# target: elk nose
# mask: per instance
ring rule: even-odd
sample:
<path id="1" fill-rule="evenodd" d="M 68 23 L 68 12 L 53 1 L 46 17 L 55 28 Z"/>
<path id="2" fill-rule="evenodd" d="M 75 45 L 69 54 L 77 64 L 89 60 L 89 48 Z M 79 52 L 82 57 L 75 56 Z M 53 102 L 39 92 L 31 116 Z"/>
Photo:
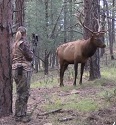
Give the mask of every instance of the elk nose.
<path id="1" fill-rule="evenodd" d="M 106 46 L 105 43 L 102 47 L 103 48 L 107 47 Z"/>

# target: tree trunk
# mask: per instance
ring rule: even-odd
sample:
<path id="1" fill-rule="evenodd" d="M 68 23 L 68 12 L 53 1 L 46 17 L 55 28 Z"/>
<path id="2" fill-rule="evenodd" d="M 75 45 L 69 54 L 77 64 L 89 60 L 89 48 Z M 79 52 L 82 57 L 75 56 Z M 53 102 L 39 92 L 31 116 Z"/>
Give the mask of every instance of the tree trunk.
<path id="1" fill-rule="evenodd" d="M 36 53 L 35 60 L 35 69 L 36 73 L 38 73 L 38 69 L 39 69 L 38 65 L 39 59 L 38 58 L 39 56 L 37 46 L 35 48 L 35 55 Z"/>
<path id="2" fill-rule="evenodd" d="M 73 21 L 72 14 L 73 16 L 72 10 L 73 6 L 72 8 L 72 0 L 69 0 L 69 5 L 70 3 L 69 7 L 70 19 L 70 36 L 69 41 L 72 41 L 73 39 L 73 31 L 72 24 L 73 26 Z"/>
<path id="3" fill-rule="evenodd" d="M 57 55 L 55 53 L 56 59 L 55 58 L 56 66 L 57 68 L 59 64 Z"/>
<path id="4" fill-rule="evenodd" d="M 53 51 L 52 58 L 52 68 L 54 68 L 55 64 L 55 51 Z"/>
<path id="5" fill-rule="evenodd" d="M 25 15 L 24 11 L 25 5 L 24 4 L 24 0 L 16 0 L 15 3 L 15 23 L 18 29 L 19 26 L 24 26 L 24 19 Z"/>
<path id="6" fill-rule="evenodd" d="M 11 74 L 12 70 L 11 66 L 10 51 L 10 37 L 11 37 L 10 35 L 11 31 L 10 31 L 12 24 L 13 20 L 12 17 L 13 11 L 12 0 L 2 0 L 0 3 L 0 117 L 5 116 L 7 116 L 11 114 L 12 112 L 12 78 Z"/>
<path id="7" fill-rule="evenodd" d="M 45 25 L 46 23 L 45 28 L 46 32 L 45 30 L 46 36 L 46 40 L 47 40 L 49 36 L 48 35 L 48 21 L 49 23 L 48 18 L 49 18 L 48 11 L 48 6 L 49 0 L 45 0 Z M 44 65 L 45 70 L 44 68 L 44 74 L 47 75 L 48 73 L 48 63 L 49 53 L 48 55 L 47 50 L 46 48 L 45 52 Z"/>
<path id="8" fill-rule="evenodd" d="M 113 8 L 112 11 L 112 44 L 115 43 L 115 12 Z M 115 0 L 113 0 L 113 5 L 112 3 L 114 9 L 115 5 Z M 114 55 L 113 57 L 110 59 L 114 59 Z M 113 48 L 112 47 L 112 49 L 113 49 Z"/>
<path id="9" fill-rule="evenodd" d="M 67 0 L 64 0 L 64 4 L 63 2 L 64 6 L 64 43 L 68 42 L 67 41 L 67 31 L 66 33 L 67 29 L 66 30 L 67 22 L 67 17 L 66 19 L 67 11 Z"/>
<path id="10" fill-rule="evenodd" d="M 48 75 L 48 65 L 50 64 L 48 62 L 49 54 L 51 54 L 46 51 L 48 50 L 45 50 L 45 54 L 44 63 L 44 74 L 47 75 Z"/>
<path id="11" fill-rule="evenodd" d="M 105 9 L 104 11 L 105 5 L 103 1 L 103 9 L 101 11 L 101 18 L 102 26 L 102 30 L 105 30 L 105 17 L 106 19 L 105 14 Z M 105 48 L 102 48 L 101 50 L 100 57 L 102 57 L 105 52 Z M 105 40 L 104 35 L 101 40 L 104 42 L 105 42 Z"/>
<path id="12" fill-rule="evenodd" d="M 99 52 L 99 48 L 94 55 L 94 56 L 90 58 L 90 75 L 89 80 L 93 80 L 101 77 L 100 70 L 100 65 Z"/>
<path id="13" fill-rule="evenodd" d="M 109 33 L 108 31 L 109 39 L 109 46 L 111 59 L 114 59 L 113 48 L 113 44 L 112 31 L 112 20 L 108 17 L 110 17 L 108 6 L 108 4 L 106 0 L 104 0 L 105 4 L 106 9 L 107 7 L 106 11 L 108 24 L 108 29 Z"/>
<path id="14" fill-rule="evenodd" d="M 49 0 L 45 0 L 45 28 L 46 38 L 48 38 L 48 16 L 49 18 L 48 13 L 48 4 Z"/>
<path id="15" fill-rule="evenodd" d="M 35 70 L 37 74 L 38 70 L 38 66 L 39 58 L 38 59 L 39 55 L 38 48 L 38 44 L 39 40 L 37 35 L 35 35 L 35 43 L 36 41 L 35 48 Z"/>
<path id="16" fill-rule="evenodd" d="M 92 29 L 94 31 L 98 31 L 98 25 L 96 19 L 99 19 L 99 0 L 89 2 L 91 1 L 88 0 L 84 0 L 84 9 L 86 17 L 85 20 L 85 25 Z M 100 72 L 100 65 L 99 67 L 100 63 L 99 65 L 100 61 L 99 54 L 99 50 L 97 50 L 95 54 L 91 57 L 90 62 L 90 75 L 89 79 L 92 80 L 97 79 L 95 78 L 99 78 L 101 77 Z M 86 29 L 84 32 L 85 39 L 86 38 L 90 37 L 90 35 Z"/>

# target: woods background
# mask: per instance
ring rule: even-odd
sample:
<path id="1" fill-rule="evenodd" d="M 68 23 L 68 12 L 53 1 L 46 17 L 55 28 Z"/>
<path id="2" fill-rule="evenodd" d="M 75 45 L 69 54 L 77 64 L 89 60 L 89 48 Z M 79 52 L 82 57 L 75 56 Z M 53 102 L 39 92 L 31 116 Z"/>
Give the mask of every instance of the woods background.
<path id="1" fill-rule="evenodd" d="M 98 31 L 98 27 L 97 20 L 103 29 L 108 31 L 102 39 L 107 46 L 106 49 L 101 49 L 97 50 L 96 54 L 91 58 L 87 65 L 89 72 L 89 79 L 92 80 L 101 77 L 100 66 L 100 59 L 102 60 L 104 59 L 103 63 L 107 65 L 107 60 L 113 60 L 116 58 L 115 51 L 115 42 L 116 8 L 116 0 L 24 0 L 1 0 L 0 3 L 0 87 L 0 117 L 8 115 L 12 113 L 12 85 L 11 66 L 11 62 L 10 53 L 11 47 L 15 33 L 17 28 L 22 25 L 26 26 L 28 34 L 28 38 L 32 47 L 34 54 L 33 66 L 35 73 L 40 72 L 38 71 L 44 70 L 45 75 L 49 74 L 49 70 L 58 68 L 58 62 L 56 54 L 56 48 L 60 45 L 67 42 L 72 41 L 79 39 L 88 38 L 90 34 L 81 27 L 78 20 L 78 16 L 80 12 L 83 12 L 85 16 L 85 20 L 84 21 L 87 26 L 94 31 Z"/>

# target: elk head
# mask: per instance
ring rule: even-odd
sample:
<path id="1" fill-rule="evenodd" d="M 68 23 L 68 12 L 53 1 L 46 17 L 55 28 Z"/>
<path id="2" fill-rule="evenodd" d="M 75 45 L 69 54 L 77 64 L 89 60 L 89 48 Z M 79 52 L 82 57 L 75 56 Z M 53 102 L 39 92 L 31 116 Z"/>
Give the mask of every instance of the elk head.
<path id="1" fill-rule="evenodd" d="M 79 17 L 80 18 L 78 18 L 81 25 L 87 30 L 91 33 L 90 39 L 91 41 L 96 47 L 100 48 L 104 48 L 107 46 L 102 42 L 103 41 L 99 38 L 105 35 L 104 34 L 107 32 L 104 30 L 100 30 L 100 26 L 99 21 L 100 20 L 96 19 L 98 24 L 98 31 L 96 32 L 92 31 L 91 29 L 86 26 L 85 25 L 82 21 L 81 18 L 82 13 L 81 12 Z"/>

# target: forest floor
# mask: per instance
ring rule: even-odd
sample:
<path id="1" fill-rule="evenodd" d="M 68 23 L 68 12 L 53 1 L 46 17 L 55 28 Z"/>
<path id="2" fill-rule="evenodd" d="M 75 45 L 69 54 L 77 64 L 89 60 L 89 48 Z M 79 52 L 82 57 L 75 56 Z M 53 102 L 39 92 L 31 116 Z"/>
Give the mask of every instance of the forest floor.
<path id="1" fill-rule="evenodd" d="M 78 78 L 77 81 L 77 85 L 75 88 L 73 85 L 73 77 L 72 72 L 67 71 L 67 73 L 65 73 L 64 80 L 64 87 L 59 87 L 59 79 L 57 76 L 58 73 L 55 71 L 51 71 L 49 76 L 44 76 L 42 72 L 33 75 L 31 87 L 30 96 L 28 104 L 28 112 L 32 113 L 31 117 L 31 121 L 28 123 L 16 123 L 14 119 L 13 115 L 12 115 L 8 117 L 4 117 L 0 119 L 0 125 L 116 125 L 116 78 L 115 76 L 116 72 L 116 68 L 110 68 L 106 67 L 102 72 L 102 76 L 101 79 L 98 79 L 94 81 L 88 81 L 88 74 L 84 72 L 83 82 L 82 86 L 78 84 Z M 16 97 L 15 90 L 14 88 L 13 101 L 13 113 L 15 108 L 14 105 L 15 99 Z M 15 84 L 14 87 L 15 89 Z"/>

